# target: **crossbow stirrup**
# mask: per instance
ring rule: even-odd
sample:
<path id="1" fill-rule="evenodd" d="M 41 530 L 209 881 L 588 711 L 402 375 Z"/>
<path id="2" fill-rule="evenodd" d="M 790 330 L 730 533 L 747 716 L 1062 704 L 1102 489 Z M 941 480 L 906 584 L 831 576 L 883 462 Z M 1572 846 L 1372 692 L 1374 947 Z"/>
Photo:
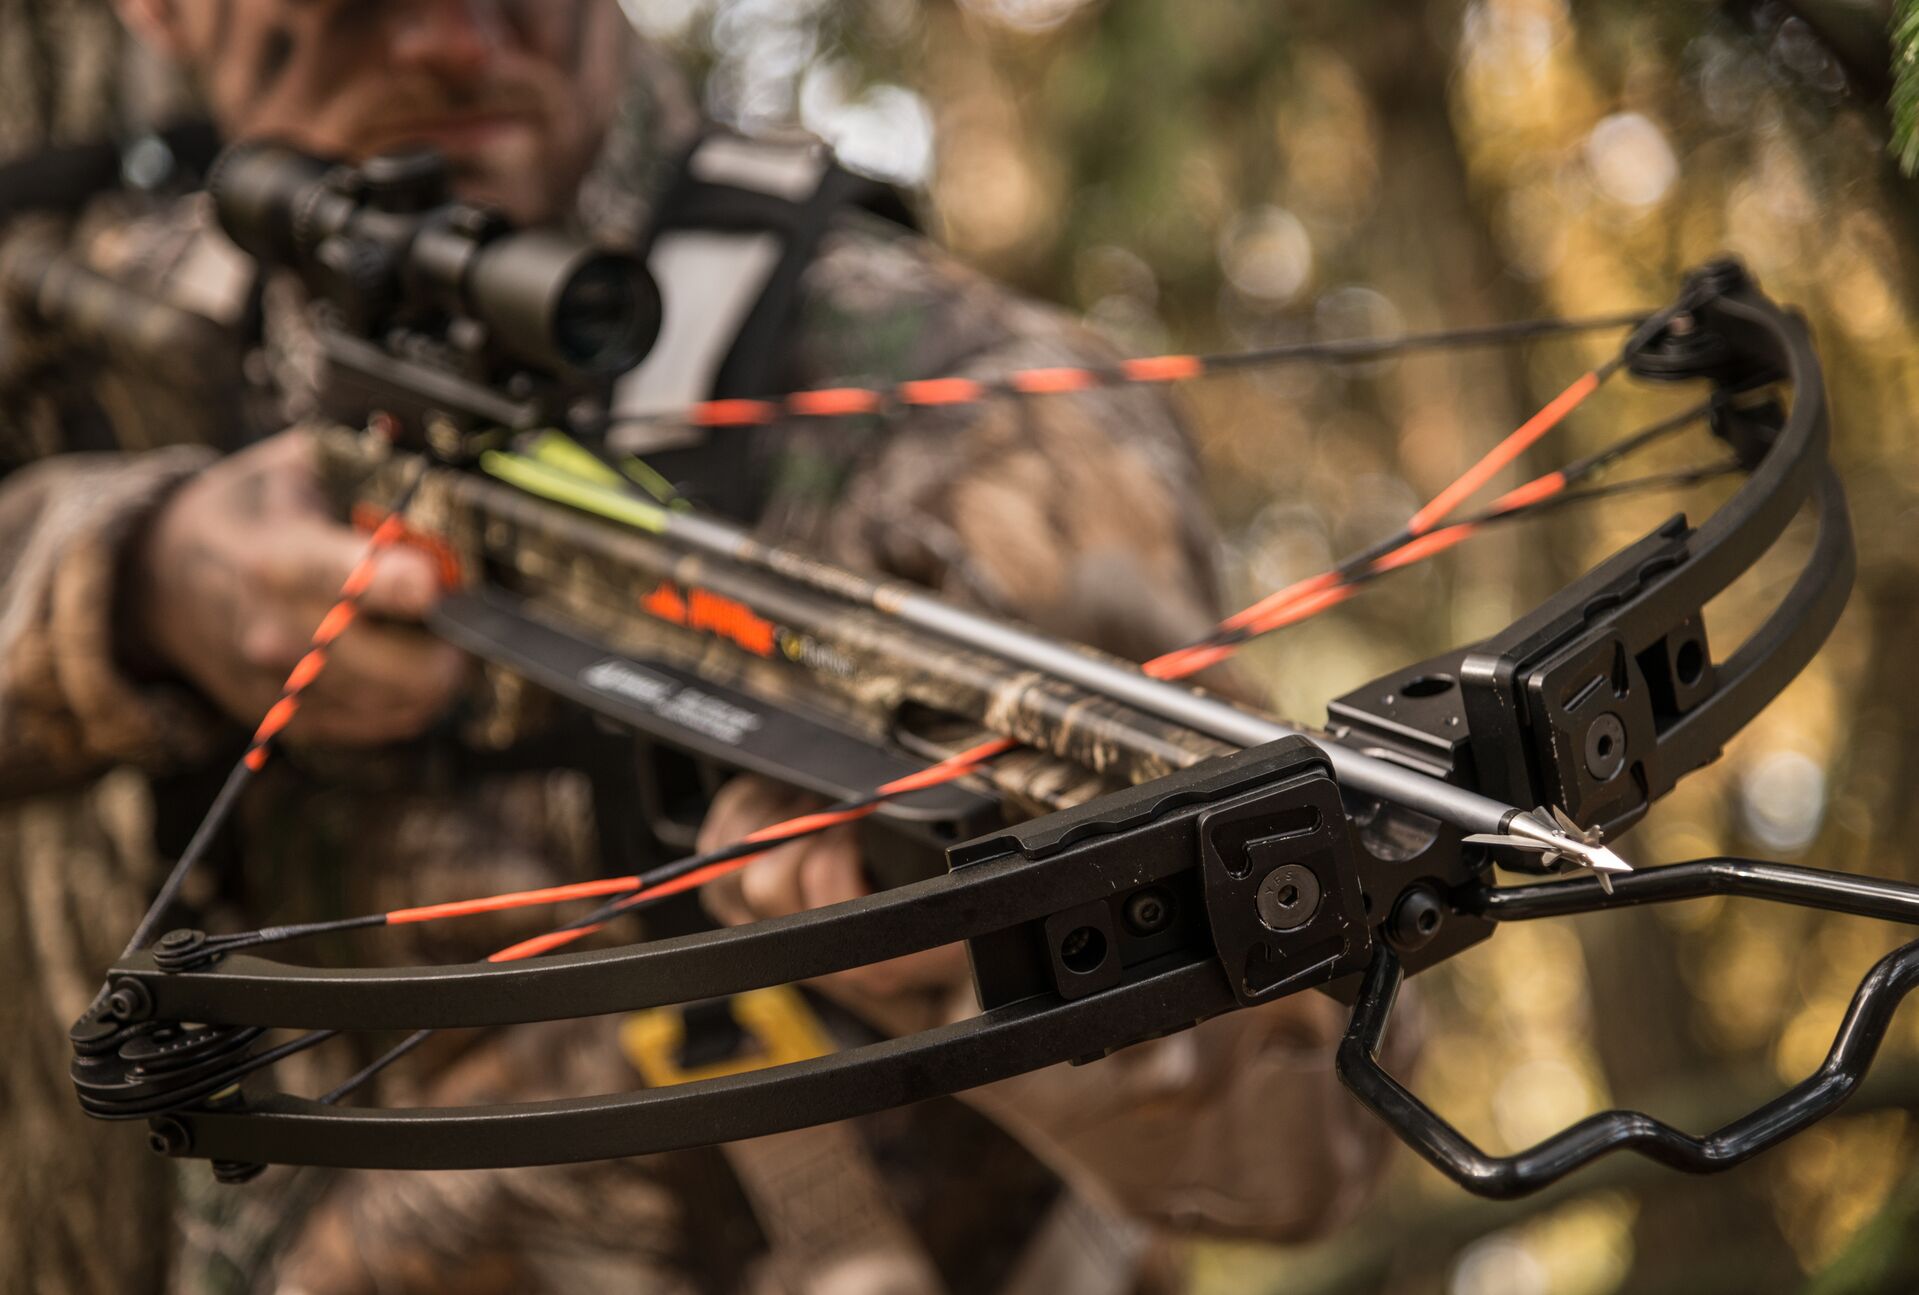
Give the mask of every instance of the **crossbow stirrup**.
<path id="1" fill-rule="evenodd" d="M 342 419 L 374 422 L 382 438 L 342 432 L 327 443 L 337 476 L 397 534 L 400 510 L 475 573 L 436 613 L 435 629 L 470 652 L 530 678 L 614 725 L 732 770 L 763 772 L 835 798 L 827 823 L 866 816 L 941 852 L 943 867 L 863 899 L 732 929 L 568 952 L 569 940 L 750 855 L 751 842 L 640 875 L 410 910 L 408 921 L 595 896 L 603 905 L 511 957 L 455 966 L 327 968 L 270 960 L 256 950 L 321 931 L 390 924 L 396 913 L 222 935 L 180 928 L 120 959 L 72 1037 L 79 1101 L 102 1119 L 147 1119 L 157 1151 L 211 1160 L 234 1182 L 269 1164 L 470 1169 L 623 1156 L 752 1137 L 947 1094 L 1062 1061 L 1085 1061 L 1226 1012 L 1316 988 L 1355 1004 L 1339 1073 L 1410 1144 L 1467 1189 L 1501 1197 L 1536 1189 L 1607 1151 L 1628 1146 L 1695 1173 L 1734 1163 L 1828 1112 L 1855 1086 L 1919 964 L 1919 944 L 1897 951 L 1866 978 L 1825 1068 L 1783 1098 L 1699 1141 L 1633 1111 L 1596 1115 L 1517 1157 L 1486 1156 L 1381 1070 L 1375 1058 L 1400 979 L 1489 938 L 1499 922 L 1717 893 L 1919 920 L 1919 888 L 1808 869 L 1721 860 L 1628 871 L 1607 847 L 1685 774 L 1707 763 L 1817 652 L 1843 609 L 1854 562 L 1844 494 L 1829 464 L 1822 376 L 1802 322 L 1767 299 L 1733 261 L 1705 266 L 1532 429 L 1541 433 L 1616 369 L 1648 382 L 1704 384 L 1700 416 L 1731 460 L 1654 486 L 1736 475 L 1731 495 L 1697 527 L 1677 515 L 1493 637 L 1376 680 L 1333 703 L 1324 730 L 1282 722 L 1175 680 L 1284 618 L 1243 614 L 1156 672 L 767 544 L 676 499 L 644 499 L 583 374 L 538 375 L 539 349 L 486 335 L 490 308 L 439 282 L 429 309 L 407 309 L 409 239 L 447 224 L 429 195 L 411 194 L 403 218 L 359 219 L 380 190 L 336 169 L 277 168 L 300 205 L 247 191 L 248 246 L 264 259 L 326 266 L 343 260 L 291 237 L 292 208 L 326 212 L 330 238 L 378 230 L 379 246 L 353 249 L 355 312 L 322 311 L 321 346 Z M 982 1010 L 974 1019 L 763 1070 L 636 1092 L 473 1108 L 369 1109 L 274 1090 L 265 1075 L 277 1060 L 345 1032 L 505 1026 L 707 1000 L 868 964 L 965 940 Z M 1687 414 L 1549 475 L 1465 520 L 1420 520 L 1306 590 L 1326 603 L 1480 529 L 1606 493 L 1567 488 L 1630 450 L 1695 421 Z M 1723 656 L 1710 649 L 1702 611 L 1809 509 L 1817 529 L 1798 576 L 1758 629 Z M 998 829 L 1011 775 L 990 762 L 1013 744 L 1125 787 Z M 978 399 L 1190 376 L 1206 367 L 1192 357 L 1162 357 L 1074 377 L 974 385 Z M 884 394 L 837 390 L 700 411 L 701 425 L 879 407 Z M 1566 863 L 1597 875 L 1500 888 L 1494 863 L 1544 872 Z M 459 351 L 430 344 L 468 307 Z M 506 231 L 461 217 L 482 250 Z"/>

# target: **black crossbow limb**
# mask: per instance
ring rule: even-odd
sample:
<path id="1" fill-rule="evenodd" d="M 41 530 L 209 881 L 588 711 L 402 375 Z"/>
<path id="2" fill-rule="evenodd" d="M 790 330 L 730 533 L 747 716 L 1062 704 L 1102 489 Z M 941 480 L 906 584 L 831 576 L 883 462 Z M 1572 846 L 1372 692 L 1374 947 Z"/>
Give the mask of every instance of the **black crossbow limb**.
<path id="1" fill-rule="evenodd" d="M 1497 923 L 1722 893 L 1915 922 L 1919 887 L 1733 858 L 1630 870 L 1604 847 L 1687 773 L 1706 764 L 1813 658 L 1842 611 L 1854 567 L 1844 494 L 1831 466 L 1821 370 L 1803 325 L 1728 261 L 1692 273 L 1668 308 L 1631 317 L 1629 341 L 1576 395 L 1614 372 L 1705 389 L 1697 414 L 1729 456 L 1723 464 L 1654 485 L 1727 473 L 1738 485 L 1699 526 L 1674 516 L 1490 639 L 1386 676 L 1333 702 L 1325 730 L 1290 725 L 1175 680 L 1287 616 L 1247 616 L 1147 669 L 761 542 L 670 495 L 623 455 L 602 380 L 636 361 L 658 324 L 643 270 L 444 202 L 429 169 L 347 172 L 260 147 L 227 159 L 212 185 L 227 228 L 262 261 L 299 271 L 316 297 L 332 412 L 387 434 L 339 432 L 330 451 L 360 497 L 452 549 L 469 575 L 433 621 L 452 642 L 653 741 L 726 769 L 758 771 L 833 799 L 833 823 L 874 811 L 897 835 L 944 846 L 943 868 L 855 901 L 740 927 L 583 952 L 561 948 L 652 896 L 734 865 L 750 845 L 536 897 L 605 900 L 524 956 L 453 966 L 327 968 L 267 961 L 250 950 L 324 929 L 387 924 L 399 914 L 221 935 L 179 929 L 149 943 L 178 886 L 166 890 L 73 1036 L 79 1100 L 101 1118 L 150 1120 L 156 1150 L 212 1160 L 234 1179 L 265 1163 L 445 1169 L 581 1161 L 723 1142 L 876 1111 L 1113 1050 L 1314 987 L 1354 1003 L 1337 1068 L 1347 1085 L 1429 1161 L 1468 1190 L 1501 1197 L 1533 1191 L 1620 1147 L 1699 1173 L 1741 1161 L 1831 1112 L 1858 1083 L 1919 965 L 1919 942 L 1892 953 L 1863 980 L 1826 1065 L 1775 1101 L 1701 1139 L 1629 1110 L 1600 1113 L 1512 1157 L 1484 1154 L 1385 1072 L 1376 1057 L 1401 979 L 1488 938 Z M 758 1071 L 614 1095 L 474 1108 L 358 1109 L 340 1104 L 357 1080 L 318 1099 L 272 1090 L 262 1074 L 275 1060 L 341 1032 L 501 1026 L 696 1002 L 806 979 L 965 940 L 983 1011 L 958 1023 Z M 1248 357 L 1160 357 L 1105 369 L 708 403 L 687 417 L 710 426 L 1184 377 Z M 1568 488 L 1686 417 L 1641 432 L 1462 521 L 1430 515 L 1303 589 L 1279 610 L 1326 602 L 1483 526 L 1632 486 Z M 1702 612 L 1805 511 L 1817 524 L 1802 570 L 1762 624 L 1729 654 L 1709 647 Z M 1263 359 L 1370 359 L 1420 345 L 1547 335 L 1594 321 L 1546 321 L 1461 335 L 1286 347 Z M 1006 828 L 1007 813 L 1092 777 L 1105 793 Z M 1513 868 L 1599 868 L 1589 877 L 1495 886 L 1494 858 Z"/>

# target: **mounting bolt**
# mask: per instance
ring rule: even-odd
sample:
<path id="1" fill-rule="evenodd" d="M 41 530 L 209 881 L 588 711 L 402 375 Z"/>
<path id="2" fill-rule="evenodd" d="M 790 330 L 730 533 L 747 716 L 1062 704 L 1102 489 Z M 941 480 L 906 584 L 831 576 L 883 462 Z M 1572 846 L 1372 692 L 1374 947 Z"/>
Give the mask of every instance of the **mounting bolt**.
<path id="1" fill-rule="evenodd" d="M 1601 715 L 1587 728 L 1584 741 L 1584 757 L 1587 773 L 1602 782 L 1612 778 L 1623 768 L 1626 760 L 1626 735 L 1624 725 L 1615 713 L 1608 712 Z"/>
<path id="2" fill-rule="evenodd" d="M 151 999 L 144 985 L 136 979 L 123 978 L 113 984 L 105 1004 L 108 1011 L 122 1022 L 132 1023 L 146 1019 L 152 1008 Z"/>
<path id="3" fill-rule="evenodd" d="M 1287 864 L 1273 870 L 1261 882 L 1256 895 L 1256 908 L 1260 921 L 1271 930 L 1282 932 L 1295 930 L 1309 923 L 1316 914 L 1321 899 L 1321 888 L 1317 878 L 1311 870 L 1299 864 Z"/>
<path id="4" fill-rule="evenodd" d="M 170 1117 L 161 1117 L 149 1120 L 148 1145 L 154 1153 L 166 1156 L 175 1156 L 184 1154 L 191 1149 L 191 1136 L 186 1127 L 179 1121 Z"/>
<path id="5" fill-rule="evenodd" d="M 1444 905 L 1432 888 L 1424 885 L 1415 885 L 1404 892 L 1396 902 L 1387 923 L 1387 933 L 1394 946 L 1402 952 L 1412 952 L 1427 945 L 1441 929 L 1445 915 Z"/>
<path id="6" fill-rule="evenodd" d="M 1152 886 L 1137 891 L 1125 903 L 1122 914 L 1123 920 L 1129 931 L 1136 936 L 1150 936 L 1163 931 L 1172 921 L 1175 904 L 1171 895 L 1164 887 Z"/>

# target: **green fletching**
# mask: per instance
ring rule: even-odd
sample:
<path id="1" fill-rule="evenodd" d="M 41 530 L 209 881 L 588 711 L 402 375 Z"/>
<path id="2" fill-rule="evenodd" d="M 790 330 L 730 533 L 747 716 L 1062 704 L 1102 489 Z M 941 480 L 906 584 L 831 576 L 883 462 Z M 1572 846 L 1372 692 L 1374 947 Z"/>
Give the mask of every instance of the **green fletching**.
<path id="1" fill-rule="evenodd" d="M 597 485 L 612 488 L 621 484 L 618 474 L 572 439 L 557 431 L 546 431 L 538 434 L 526 446 L 524 452 L 526 456 L 546 466 Z"/>
<path id="2" fill-rule="evenodd" d="M 659 502 L 677 510 L 686 510 L 689 506 L 670 481 L 639 457 L 625 456 L 620 460 L 620 472 L 616 473 L 609 465 L 561 432 L 550 430 L 539 434 L 526 445 L 523 453 L 542 464 L 589 482 L 611 488 L 620 485 L 622 473 Z"/>
<path id="3" fill-rule="evenodd" d="M 621 460 L 621 467 L 626 476 L 670 508 L 679 511 L 689 510 L 691 505 L 667 478 L 638 456 L 627 456 Z"/>
<path id="4" fill-rule="evenodd" d="M 661 507 L 525 455 L 496 450 L 484 453 L 479 462 L 483 472 L 529 493 L 611 520 L 658 534 L 667 528 L 667 512 Z"/>

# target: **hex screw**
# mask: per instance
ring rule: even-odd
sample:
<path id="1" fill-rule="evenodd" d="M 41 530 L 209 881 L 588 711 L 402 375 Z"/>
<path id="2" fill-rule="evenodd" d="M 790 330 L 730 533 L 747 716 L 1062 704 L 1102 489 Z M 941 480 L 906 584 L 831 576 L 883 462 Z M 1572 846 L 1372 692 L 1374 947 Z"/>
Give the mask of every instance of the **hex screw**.
<path id="1" fill-rule="evenodd" d="M 1607 712 L 1596 718 L 1586 731 L 1584 742 L 1584 759 L 1587 772 L 1597 780 L 1608 781 L 1622 769 L 1626 761 L 1626 733 L 1623 723 L 1615 713 Z"/>
<path id="2" fill-rule="evenodd" d="M 1152 886 L 1137 891 L 1127 900 L 1122 913 L 1123 920 L 1129 931 L 1138 936 L 1150 936 L 1164 930 L 1172 921 L 1174 902 L 1170 893 L 1164 887 Z"/>
<path id="3" fill-rule="evenodd" d="M 1282 932 L 1298 929 L 1313 920 L 1320 903 L 1321 887 L 1315 874 L 1303 865 L 1288 864 L 1274 869 L 1261 882 L 1255 897 L 1256 908 L 1260 921 L 1271 930 Z"/>
<path id="4" fill-rule="evenodd" d="M 1444 921 L 1445 909 L 1438 895 L 1429 886 L 1415 885 L 1404 892 L 1395 904 L 1387 924 L 1387 934 L 1396 948 L 1403 952 L 1412 952 L 1424 947 L 1437 935 Z"/>

